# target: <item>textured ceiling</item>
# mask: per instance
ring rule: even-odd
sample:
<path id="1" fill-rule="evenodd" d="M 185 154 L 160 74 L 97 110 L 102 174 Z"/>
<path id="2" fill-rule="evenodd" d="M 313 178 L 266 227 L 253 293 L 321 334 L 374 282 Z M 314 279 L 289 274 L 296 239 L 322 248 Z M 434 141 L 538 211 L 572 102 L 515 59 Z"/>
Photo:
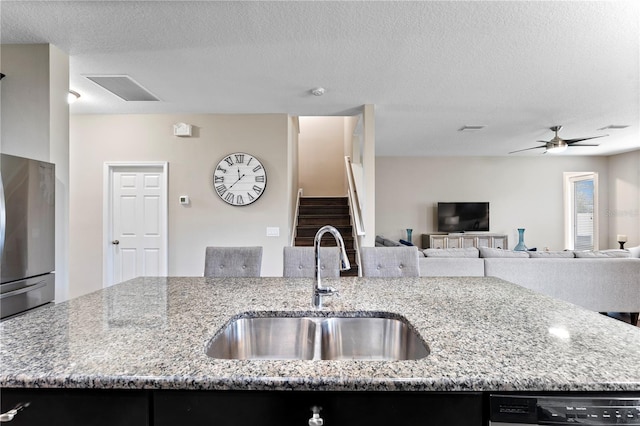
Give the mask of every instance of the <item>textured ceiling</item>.
<path id="1" fill-rule="evenodd" d="M 608 134 L 596 148 L 570 148 L 564 155 L 606 155 L 640 148 L 640 1 L 595 1 L 443 1 L 393 2 L 371 1 L 336 2 L 240 1 L 163 1 L 51 1 L 0 1 L 1 43 L 51 43 L 70 55 L 70 87 L 82 94 L 81 100 L 71 106 L 71 114 L 134 113 L 286 113 L 294 115 L 349 115 L 362 104 L 375 104 L 377 155 L 427 156 L 470 155 L 505 155 L 511 151 L 539 145 L 536 141 L 552 139 L 551 125 L 564 125 L 560 135 L 567 139 Z M 126 73 L 156 96 L 161 102 L 124 102 L 82 76 Z M 457 131 L 464 125 L 486 125 L 484 130 L 469 132 Z M 326 90 L 324 97 L 313 96 L 309 90 L 322 85 Z M 621 130 L 597 130 L 611 124 L 630 126 Z M 513 155 L 540 155 L 543 150 L 533 150 Z"/>

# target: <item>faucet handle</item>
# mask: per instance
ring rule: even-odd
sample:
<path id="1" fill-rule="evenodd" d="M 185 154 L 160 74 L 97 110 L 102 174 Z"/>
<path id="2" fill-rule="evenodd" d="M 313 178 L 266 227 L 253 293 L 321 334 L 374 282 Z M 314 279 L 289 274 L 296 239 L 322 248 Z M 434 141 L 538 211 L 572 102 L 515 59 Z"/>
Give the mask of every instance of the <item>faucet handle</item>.
<path id="1" fill-rule="evenodd" d="M 336 288 L 332 287 L 321 287 L 317 289 L 319 295 L 320 294 L 322 296 L 327 296 L 336 295 L 338 294 L 338 290 Z"/>

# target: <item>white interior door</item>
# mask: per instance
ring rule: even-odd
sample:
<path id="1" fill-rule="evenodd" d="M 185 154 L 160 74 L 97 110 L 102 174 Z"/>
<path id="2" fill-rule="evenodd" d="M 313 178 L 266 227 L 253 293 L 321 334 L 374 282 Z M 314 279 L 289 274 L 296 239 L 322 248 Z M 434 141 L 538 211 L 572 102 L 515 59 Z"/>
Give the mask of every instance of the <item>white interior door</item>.
<path id="1" fill-rule="evenodd" d="M 166 276 L 168 267 L 167 228 L 167 163 L 138 164 L 108 163 L 105 165 L 108 187 L 106 193 L 108 194 L 105 230 L 105 266 L 104 287 L 108 286 L 140 276 Z"/>

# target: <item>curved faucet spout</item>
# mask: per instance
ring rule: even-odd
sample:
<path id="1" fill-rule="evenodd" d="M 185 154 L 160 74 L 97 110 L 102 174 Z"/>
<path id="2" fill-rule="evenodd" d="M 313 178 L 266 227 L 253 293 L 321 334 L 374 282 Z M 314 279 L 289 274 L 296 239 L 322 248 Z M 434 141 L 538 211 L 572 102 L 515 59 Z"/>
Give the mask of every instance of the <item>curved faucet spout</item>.
<path id="1" fill-rule="evenodd" d="M 347 270 L 351 268 L 345 248 L 343 239 L 340 233 L 334 226 L 327 225 L 320 228 L 316 234 L 314 240 L 315 264 L 315 276 L 312 298 L 312 304 L 314 308 L 322 308 L 322 296 L 328 296 L 338 293 L 333 287 L 322 287 L 320 273 L 321 269 L 320 260 L 320 244 L 322 237 L 325 233 L 329 233 L 333 236 L 340 251 L 340 270 Z"/>

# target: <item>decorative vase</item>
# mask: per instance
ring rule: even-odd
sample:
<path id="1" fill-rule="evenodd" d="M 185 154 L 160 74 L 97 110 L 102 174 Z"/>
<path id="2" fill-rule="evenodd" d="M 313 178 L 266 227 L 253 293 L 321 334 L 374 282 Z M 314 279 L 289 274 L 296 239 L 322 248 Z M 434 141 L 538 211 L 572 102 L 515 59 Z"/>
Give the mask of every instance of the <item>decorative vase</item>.
<path id="1" fill-rule="evenodd" d="M 412 229 L 406 229 L 407 235 L 407 240 L 408 242 L 412 242 Z"/>
<path id="2" fill-rule="evenodd" d="M 524 233 L 525 229 L 523 228 L 518 228 L 519 239 L 518 243 L 514 248 L 515 251 L 527 251 L 528 249 L 524 242 Z"/>

